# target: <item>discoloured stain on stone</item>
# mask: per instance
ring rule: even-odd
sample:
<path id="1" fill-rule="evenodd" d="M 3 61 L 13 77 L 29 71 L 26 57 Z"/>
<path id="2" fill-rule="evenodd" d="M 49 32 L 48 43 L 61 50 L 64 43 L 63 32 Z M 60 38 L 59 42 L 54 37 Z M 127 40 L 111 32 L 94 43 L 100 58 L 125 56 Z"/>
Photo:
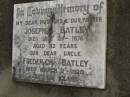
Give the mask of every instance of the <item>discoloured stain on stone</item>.
<path id="1" fill-rule="evenodd" d="M 55 18 L 55 13 L 53 12 L 52 11 L 49 17 L 50 19 L 50 25 L 48 31 L 48 35 L 49 41 L 48 39 L 49 43 L 51 43 L 53 36 L 52 37 L 53 31 L 53 27 L 54 23 L 53 25 Z"/>

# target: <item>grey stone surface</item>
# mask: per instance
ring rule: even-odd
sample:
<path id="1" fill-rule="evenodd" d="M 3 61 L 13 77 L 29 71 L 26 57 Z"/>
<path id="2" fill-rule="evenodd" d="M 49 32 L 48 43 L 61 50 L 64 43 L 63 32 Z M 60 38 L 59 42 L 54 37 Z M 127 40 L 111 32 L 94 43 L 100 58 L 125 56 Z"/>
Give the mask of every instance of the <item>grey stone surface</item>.
<path id="1" fill-rule="evenodd" d="M 130 26 L 130 1 L 128 0 L 108 0 L 108 32 L 107 53 L 107 87 L 103 90 L 92 89 L 84 88 L 80 88 L 68 87 L 62 86 L 64 87 L 58 86 L 44 85 L 36 84 L 24 83 L 22 82 L 18 83 L 12 80 L 11 67 L 12 69 L 12 44 L 13 20 L 12 22 L 13 16 L 13 7 L 14 1 L 12 0 L 0 0 L 0 97 L 130 97 L 130 50 L 129 52 L 130 44 L 129 38 L 130 36 L 130 30 L 129 32 Z M 33 0 L 18 0 L 14 2 L 17 3 L 31 1 L 35 1 Z"/>
<path id="2" fill-rule="evenodd" d="M 58 1 L 35 2 L 29 3 L 15 4 L 14 7 L 13 35 L 13 53 L 12 64 L 13 76 L 14 80 L 21 81 L 37 83 L 63 85 L 81 87 L 87 87 L 105 89 L 106 73 L 106 43 L 107 31 L 106 33 L 107 27 L 107 18 L 106 0 L 101 1 L 93 0 L 94 1 L 84 0 L 80 1 L 76 0 L 56 0 Z"/>

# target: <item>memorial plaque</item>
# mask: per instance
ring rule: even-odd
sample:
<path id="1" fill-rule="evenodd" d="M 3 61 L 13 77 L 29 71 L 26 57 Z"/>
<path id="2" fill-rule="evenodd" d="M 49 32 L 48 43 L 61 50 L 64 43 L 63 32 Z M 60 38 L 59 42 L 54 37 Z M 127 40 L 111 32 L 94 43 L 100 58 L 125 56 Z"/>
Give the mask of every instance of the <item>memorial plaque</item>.
<path id="1" fill-rule="evenodd" d="M 58 0 L 54 1 L 37 2 L 17 4 L 14 5 L 14 10 L 13 33 L 13 49 L 12 66 L 13 78 L 17 81 L 22 81 L 35 83 L 50 84 L 70 86 L 95 88 L 104 89 L 105 87 L 105 76 L 106 44 L 106 28 L 107 24 L 106 19 L 106 0 Z"/>

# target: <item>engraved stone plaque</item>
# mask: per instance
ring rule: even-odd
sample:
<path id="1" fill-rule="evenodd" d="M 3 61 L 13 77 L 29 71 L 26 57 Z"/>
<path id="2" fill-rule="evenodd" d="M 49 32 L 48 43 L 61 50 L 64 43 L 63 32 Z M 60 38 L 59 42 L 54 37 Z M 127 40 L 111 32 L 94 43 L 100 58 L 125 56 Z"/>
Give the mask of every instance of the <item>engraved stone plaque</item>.
<path id="1" fill-rule="evenodd" d="M 12 65 L 13 79 L 17 81 L 22 81 L 35 83 L 50 84 L 70 86 L 95 88 L 104 89 L 105 87 L 105 76 L 106 69 L 105 71 L 106 59 L 106 28 L 107 24 L 106 15 L 106 0 L 58 0 L 54 1 L 37 2 L 17 4 L 14 5 L 14 10 L 13 33 L 13 50 Z"/>

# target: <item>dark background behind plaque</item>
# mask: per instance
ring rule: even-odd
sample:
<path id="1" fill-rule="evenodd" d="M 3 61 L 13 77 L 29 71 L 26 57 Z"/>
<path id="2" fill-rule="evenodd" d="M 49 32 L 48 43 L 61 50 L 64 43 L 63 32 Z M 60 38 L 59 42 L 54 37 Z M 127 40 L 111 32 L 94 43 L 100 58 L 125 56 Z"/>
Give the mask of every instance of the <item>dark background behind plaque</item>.
<path id="1" fill-rule="evenodd" d="M 45 85 L 26 83 L 19 83 L 12 80 L 11 68 L 12 62 L 11 64 L 12 54 L 12 42 L 13 22 L 13 4 L 15 3 L 19 3 L 35 1 L 41 1 L 39 0 L 0 0 L 0 97 L 130 97 L 130 44 L 129 46 L 130 42 L 128 39 L 130 38 L 130 0 L 108 0 L 108 29 L 107 36 L 108 34 L 107 45 L 107 84 L 106 89 L 102 90 L 95 89 L 81 88 L 70 87 L 49 85 Z"/>

